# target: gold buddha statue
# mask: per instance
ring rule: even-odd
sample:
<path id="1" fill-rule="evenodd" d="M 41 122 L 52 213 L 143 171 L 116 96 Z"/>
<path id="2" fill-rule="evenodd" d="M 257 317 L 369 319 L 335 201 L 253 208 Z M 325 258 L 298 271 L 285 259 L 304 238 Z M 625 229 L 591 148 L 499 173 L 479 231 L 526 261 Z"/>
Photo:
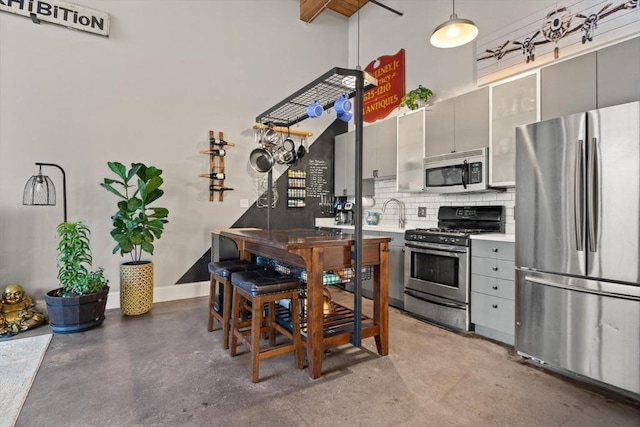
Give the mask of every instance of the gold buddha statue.
<path id="1" fill-rule="evenodd" d="M 36 310 L 33 299 L 25 294 L 23 288 L 19 285 L 8 285 L 0 301 L 0 336 L 8 335 L 12 335 L 19 332 L 34 328 L 44 323 L 45 316 Z"/>

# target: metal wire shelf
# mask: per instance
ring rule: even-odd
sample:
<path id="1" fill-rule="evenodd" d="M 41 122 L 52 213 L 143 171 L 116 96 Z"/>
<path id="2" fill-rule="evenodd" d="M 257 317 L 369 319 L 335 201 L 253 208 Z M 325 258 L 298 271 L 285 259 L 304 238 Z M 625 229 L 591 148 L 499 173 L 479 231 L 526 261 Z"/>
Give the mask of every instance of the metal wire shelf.
<path id="1" fill-rule="evenodd" d="M 269 123 L 275 126 L 287 127 L 297 123 L 309 117 L 307 113 L 307 108 L 312 102 L 316 101 L 326 110 L 333 107 L 337 98 L 345 93 L 350 99 L 356 95 L 356 81 L 359 76 L 363 77 L 363 88 L 365 92 L 377 85 L 377 80 L 372 76 L 362 70 L 350 69 L 335 67 L 288 97 L 256 117 L 256 122 L 265 124 Z"/>

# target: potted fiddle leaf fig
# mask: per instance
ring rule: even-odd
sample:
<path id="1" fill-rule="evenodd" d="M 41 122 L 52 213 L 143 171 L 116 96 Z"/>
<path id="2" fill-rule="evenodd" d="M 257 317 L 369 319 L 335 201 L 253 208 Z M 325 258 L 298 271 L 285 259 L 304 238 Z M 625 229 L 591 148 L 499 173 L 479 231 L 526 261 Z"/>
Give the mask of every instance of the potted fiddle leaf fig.
<path id="1" fill-rule="evenodd" d="M 408 92 L 402 97 L 400 106 L 402 107 L 407 106 L 410 110 L 414 110 L 422 107 L 428 104 L 429 100 L 433 96 L 433 92 L 429 89 L 422 86 L 423 85 L 418 85 L 418 88 L 412 90 Z"/>
<path id="2" fill-rule="evenodd" d="M 107 297 L 109 292 L 108 281 L 104 276 L 102 267 L 92 272 L 87 269 L 92 265 L 92 256 L 89 237 L 90 233 L 89 227 L 79 220 L 78 222 L 64 222 L 58 225 L 56 230 L 59 241 L 57 249 L 58 253 L 57 261 L 58 271 L 58 277 L 61 287 L 45 293 L 45 298 L 50 325 L 54 333 L 68 333 L 79 332 L 94 328 L 103 323 Z"/>
<path id="3" fill-rule="evenodd" d="M 105 178 L 100 185 L 118 198 L 117 211 L 111 216 L 113 228 L 110 233 L 116 243 L 112 253 L 120 252 L 121 256 L 130 255 L 131 260 L 120 265 L 120 306 L 125 315 L 137 315 L 146 313 L 151 309 L 153 298 L 153 262 L 141 259 L 144 251 L 152 256 L 154 249 L 154 242 L 162 236 L 169 212 L 165 207 L 149 206 L 158 200 L 165 192 L 160 188 L 163 183 L 162 170 L 154 166 L 147 166 L 142 163 L 132 163 L 130 169 L 118 162 L 108 162 L 109 169 L 115 174 L 115 178 Z"/>

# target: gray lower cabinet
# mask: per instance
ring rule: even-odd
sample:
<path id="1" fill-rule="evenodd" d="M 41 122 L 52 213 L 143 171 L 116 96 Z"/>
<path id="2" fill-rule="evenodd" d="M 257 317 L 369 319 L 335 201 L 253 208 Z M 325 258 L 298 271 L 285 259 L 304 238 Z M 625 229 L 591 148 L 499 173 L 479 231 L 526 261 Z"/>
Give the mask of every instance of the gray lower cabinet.
<path id="1" fill-rule="evenodd" d="M 404 233 L 379 232 L 364 230 L 362 234 L 385 237 L 390 237 L 391 239 L 389 246 L 389 305 L 400 309 L 404 309 Z M 367 298 L 373 299 L 373 278 L 362 279 L 362 295 Z M 350 282 L 345 284 L 345 289 L 351 292 L 354 292 L 354 283 Z"/>
<path id="2" fill-rule="evenodd" d="M 514 345 L 515 321 L 515 270 L 514 262 L 515 244 L 510 242 L 502 242 L 473 239 L 471 249 L 471 321 L 475 326 L 475 332 L 480 335 L 500 341 L 510 345 Z"/>
<path id="3" fill-rule="evenodd" d="M 380 236 L 389 237 L 392 239 L 389 244 L 389 304 L 394 307 L 404 310 L 404 234 L 400 233 L 392 233 L 380 232 Z"/>

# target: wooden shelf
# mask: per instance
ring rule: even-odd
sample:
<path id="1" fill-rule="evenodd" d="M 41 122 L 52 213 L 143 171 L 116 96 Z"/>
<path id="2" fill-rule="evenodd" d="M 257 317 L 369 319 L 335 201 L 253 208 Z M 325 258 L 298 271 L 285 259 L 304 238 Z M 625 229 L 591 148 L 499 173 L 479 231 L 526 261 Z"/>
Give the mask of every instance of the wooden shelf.
<path id="1" fill-rule="evenodd" d="M 324 315 L 324 330 L 325 348 L 350 343 L 355 317 L 354 311 L 351 309 L 334 302 L 334 313 Z M 291 315 L 289 309 L 280 305 L 276 305 L 276 321 L 281 325 L 291 331 L 292 330 L 291 319 Z M 361 315 L 361 320 L 362 334 L 364 338 L 376 335 L 378 327 L 374 325 L 373 319 L 365 315 Z M 306 340 L 306 318 L 301 318 L 301 331 L 304 342 Z"/>

